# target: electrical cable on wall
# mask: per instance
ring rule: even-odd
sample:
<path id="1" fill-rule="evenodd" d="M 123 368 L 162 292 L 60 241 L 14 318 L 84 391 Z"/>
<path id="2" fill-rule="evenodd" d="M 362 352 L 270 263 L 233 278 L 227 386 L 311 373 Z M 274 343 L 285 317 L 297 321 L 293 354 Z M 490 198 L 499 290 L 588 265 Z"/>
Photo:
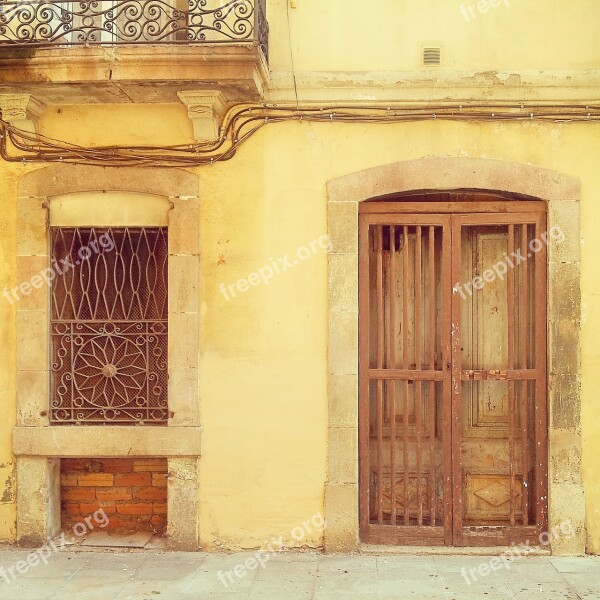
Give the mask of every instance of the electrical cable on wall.
<path id="1" fill-rule="evenodd" d="M 296 108 L 299 109 L 299 98 L 298 93 L 297 78 L 296 74 L 291 31 L 291 23 L 290 8 L 295 9 L 297 7 L 295 2 L 290 2 L 287 6 L 287 16 L 288 34 L 288 38 L 290 53 L 290 64 L 292 77 L 293 81 L 295 98 L 296 102 Z"/>
<path id="2" fill-rule="evenodd" d="M 296 121 L 384 124 L 436 120 L 471 122 L 510 121 L 532 121 L 558 123 L 600 121 L 600 104 L 588 105 L 566 105 L 514 103 L 476 103 L 427 105 L 388 103 L 374 103 L 361 105 L 309 105 L 241 104 L 232 107 L 225 117 L 219 138 L 213 142 L 165 146 L 108 146 L 86 147 L 21 130 L 0 118 L 0 157 L 9 162 L 35 163 L 58 162 L 107 166 L 164 166 L 179 167 L 207 165 L 232 159 L 243 143 L 268 124 Z"/>

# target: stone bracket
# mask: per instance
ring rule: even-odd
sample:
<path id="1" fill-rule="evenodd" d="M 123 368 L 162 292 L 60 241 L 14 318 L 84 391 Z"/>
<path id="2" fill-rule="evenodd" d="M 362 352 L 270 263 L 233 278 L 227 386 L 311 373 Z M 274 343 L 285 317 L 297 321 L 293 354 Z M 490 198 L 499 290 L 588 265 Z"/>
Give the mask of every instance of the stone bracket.
<path id="1" fill-rule="evenodd" d="M 0 110 L 3 120 L 18 128 L 26 131 L 30 133 L 36 133 L 39 118 L 45 109 L 45 105 L 30 94 L 12 94 L 0 94 Z"/>
<path id="2" fill-rule="evenodd" d="M 181 101 L 186 107 L 188 111 L 188 116 L 193 123 L 194 137 L 198 142 L 209 142 L 217 140 L 219 136 L 220 127 L 227 108 L 227 104 L 223 95 L 220 91 L 181 91 L 176 93 Z"/>

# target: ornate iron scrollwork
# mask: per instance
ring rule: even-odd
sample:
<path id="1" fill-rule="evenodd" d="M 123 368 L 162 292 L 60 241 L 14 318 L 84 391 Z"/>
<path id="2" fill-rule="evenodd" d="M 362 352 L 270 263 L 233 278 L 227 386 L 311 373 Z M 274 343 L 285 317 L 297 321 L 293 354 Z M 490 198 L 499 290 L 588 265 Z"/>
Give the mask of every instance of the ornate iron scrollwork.
<path id="1" fill-rule="evenodd" d="M 218 43 L 256 41 L 266 53 L 268 28 L 265 11 L 266 0 L 89 0 L 77 2 L 58 0 L 25 2 L 21 0 L 0 0 L 0 45 L 7 44 L 45 47 L 59 45 L 73 45 L 163 43 Z"/>

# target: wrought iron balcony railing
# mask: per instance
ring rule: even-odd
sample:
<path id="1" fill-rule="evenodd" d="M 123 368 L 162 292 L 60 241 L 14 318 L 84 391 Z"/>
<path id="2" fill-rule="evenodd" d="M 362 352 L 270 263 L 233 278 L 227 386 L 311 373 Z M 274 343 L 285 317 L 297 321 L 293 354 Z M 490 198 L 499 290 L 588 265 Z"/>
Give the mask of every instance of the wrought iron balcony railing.
<path id="1" fill-rule="evenodd" d="M 86 0 L 77 2 L 60 0 L 0 0 L 0 47 L 43 48 L 62 46 L 82 46 L 128 44 L 206 44 L 256 42 L 266 58 L 268 53 L 268 25 L 266 19 L 266 0 Z"/>

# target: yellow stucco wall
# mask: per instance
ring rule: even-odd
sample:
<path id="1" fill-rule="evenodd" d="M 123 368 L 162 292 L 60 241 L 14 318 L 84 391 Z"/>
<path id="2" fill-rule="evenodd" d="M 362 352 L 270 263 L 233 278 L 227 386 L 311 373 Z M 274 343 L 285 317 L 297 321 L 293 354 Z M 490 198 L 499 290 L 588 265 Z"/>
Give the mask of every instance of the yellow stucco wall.
<path id="1" fill-rule="evenodd" d="M 201 370 L 200 411 L 204 432 L 201 465 L 201 539 L 206 546 L 255 547 L 277 534 L 289 539 L 291 530 L 323 509 L 323 487 L 326 476 L 327 390 L 326 386 L 327 294 L 326 254 L 320 252 L 260 286 L 227 301 L 218 286 L 227 285 L 317 239 L 326 232 L 326 181 L 341 175 L 380 164 L 427 156 L 471 156 L 531 163 L 579 178 L 582 183 L 583 400 L 584 469 L 590 551 L 600 551 L 600 479 L 597 473 L 600 415 L 594 376 L 599 358 L 595 343 L 599 324 L 600 275 L 595 264 L 600 257 L 600 237 L 594 233 L 600 219 L 598 155 L 600 151 L 600 124 L 478 124 L 432 122 L 393 125 L 280 124 L 267 127 L 249 141 L 232 161 L 198 169 L 201 203 Z M 129 128 L 146 141 L 158 141 L 150 123 L 161 121 L 183 138 L 191 129 L 179 106 L 144 108 L 147 136 L 129 118 L 131 108 L 112 107 L 66 107 L 48 112 L 42 123 L 44 134 L 86 144 L 97 132 L 105 144 L 127 137 Z M 11 477 L 10 432 L 15 420 L 15 309 L 0 297 L 0 322 L 4 360 L 0 364 L 0 401 L 5 415 L 0 424 L 0 483 Z M 5 200 L 0 216 L 0 288 L 16 286 L 14 261 L 16 180 L 30 166 L 0 164 L 0 192 Z M 12 495 L 6 492 L 0 503 L 0 539 L 13 539 L 15 511 Z M 321 542 L 319 531 L 304 540 L 313 546 Z M 110 112 L 110 127 L 103 119 Z"/>
<path id="2" fill-rule="evenodd" d="M 0 405 L 3 415 L 0 421 L 0 539 L 12 541 L 16 534 L 15 522 L 16 518 L 14 457 L 11 452 L 12 429 L 16 421 L 16 330 L 15 326 L 16 310 L 3 297 L 0 306 L 0 338 L 2 342 L 0 376 Z M 7 200 L 16 198 L 17 170 L 4 164 L 0 168 L 0 197 L 4 198 L 3 209 L 0 213 L 0 288 L 14 284 L 16 268 L 16 202 Z"/>
<path id="3" fill-rule="evenodd" d="M 379 0 L 375 2 L 350 4 L 347 0 L 297 0 L 298 8 L 290 10 L 295 69 L 301 72 L 316 71 L 403 71 L 421 68 L 421 46 L 442 45 L 445 66 L 452 69 L 494 70 L 499 69 L 573 69 L 598 67 L 597 20 L 599 8 L 595 0 L 576 0 L 566 3 L 556 1 L 541 5 L 539 0 L 501 0 L 498 6 L 483 13 L 476 10 L 474 19 L 468 8 L 477 4 L 477 0 Z M 287 28 L 286 0 L 275 0 L 267 4 L 272 35 L 271 68 L 275 71 L 286 70 L 290 64 L 289 45 L 286 38 Z M 461 5 L 465 7 L 468 20 L 461 11 Z"/>

